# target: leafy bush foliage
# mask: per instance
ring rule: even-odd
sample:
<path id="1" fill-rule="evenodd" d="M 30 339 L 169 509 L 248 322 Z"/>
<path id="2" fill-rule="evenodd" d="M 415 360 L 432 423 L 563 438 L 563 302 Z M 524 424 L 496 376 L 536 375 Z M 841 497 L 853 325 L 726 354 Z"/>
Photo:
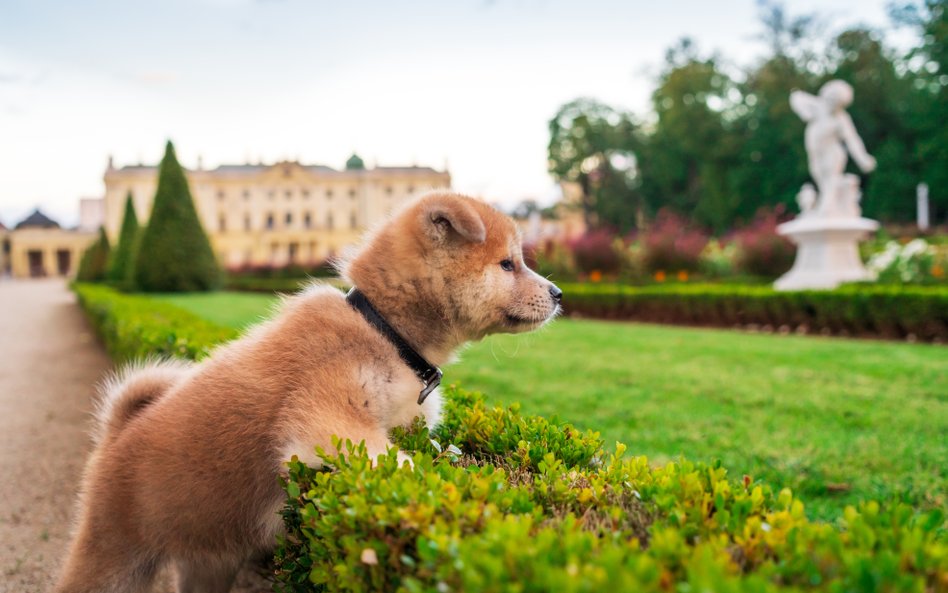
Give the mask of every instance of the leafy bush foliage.
<path id="1" fill-rule="evenodd" d="M 96 241 L 84 251 L 79 263 L 76 279 L 82 282 L 98 282 L 106 280 L 110 251 L 110 247 L 108 239 L 103 228 L 99 227 L 99 235 Z"/>
<path id="2" fill-rule="evenodd" d="M 911 335 L 919 339 L 948 341 L 948 289 L 935 287 L 857 286 L 842 287 L 833 291 L 811 291 L 779 292 L 768 286 L 704 284 L 638 287 L 615 285 L 568 284 L 560 286 L 564 291 L 564 306 L 567 313 L 612 319 L 627 319 L 651 322 L 731 327 L 737 325 L 754 325 L 816 332 L 823 330 L 838 334 L 901 338 Z"/>
<path id="3" fill-rule="evenodd" d="M 734 275 L 737 257 L 737 248 L 734 242 L 725 243 L 716 239 L 711 239 L 702 251 L 700 263 L 700 270 L 702 274 L 709 278 L 725 278 Z"/>
<path id="4" fill-rule="evenodd" d="M 169 142 L 159 168 L 158 184 L 150 218 L 142 236 L 134 267 L 135 285 L 141 290 L 148 292 L 179 292 L 212 290 L 220 285 L 222 276 L 208 239 L 197 215 L 186 177 L 176 158 L 173 145 Z"/>
<path id="5" fill-rule="evenodd" d="M 486 404 L 481 396 L 449 387 L 442 425 L 430 435 L 421 421 L 392 433 L 393 442 L 404 451 L 413 451 L 413 468 L 399 464 L 394 450 L 371 461 L 363 445 L 337 441 L 332 451 L 323 451 L 323 469 L 310 468 L 295 458 L 289 461 L 284 483 L 288 499 L 282 513 L 286 528 L 275 555 L 275 588 L 286 593 L 318 591 L 516 591 L 520 592 L 563 591 L 938 591 L 948 582 L 948 545 L 943 511 L 919 514 L 906 505 L 869 503 L 847 509 L 836 525 L 809 521 L 802 505 L 788 489 L 777 492 L 747 476 L 734 482 L 721 466 L 678 461 L 655 469 L 645 457 L 627 456 L 622 445 L 607 453 L 597 433 L 580 431 L 569 425 Z M 198 358 L 234 335 L 169 305 L 102 286 L 78 284 L 75 288 L 82 304 L 117 360 L 156 354 Z"/>
<path id="6" fill-rule="evenodd" d="M 940 511 L 920 516 L 904 505 L 849 507 L 837 526 L 807 521 L 803 505 L 788 489 L 777 493 L 745 476 L 739 483 L 729 479 L 723 467 L 683 461 L 652 469 L 645 457 L 627 457 L 621 444 L 607 454 L 595 433 L 582 433 L 571 426 L 520 414 L 517 408 L 488 407 L 479 395 L 450 388 L 444 424 L 430 436 L 421 423 L 394 436 L 399 447 L 415 451 L 413 469 L 399 464 L 393 452 L 372 462 L 361 445 L 338 442 L 335 451 L 320 452 L 329 470 L 316 470 L 292 459 L 285 485 L 289 500 L 283 514 L 288 530 L 276 554 L 278 590 L 290 593 L 313 591 L 640 591 L 927 590 L 941 585 L 948 572 L 948 550 Z"/>
<path id="7" fill-rule="evenodd" d="M 81 305 L 97 330 L 112 358 L 117 362 L 134 360 L 152 356 L 171 356 L 195 360 L 206 356 L 213 346 L 237 335 L 235 331 L 214 325 L 179 308 L 142 296 L 122 294 L 106 286 L 87 284 L 75 284 L 74 289 Z"/>
<path id="8" fill-rule="evenodd" d="M 689 227 L 685 220 L 669 210 L 663 209 L 658 214 L 653 224 L 643 236 L 644 251 L 643 260 L 646 268 L 651 271 L 660 271 L 673 272 L 681 270 L 692 272 L 699 269 L 701 254 L 708 241 L 708 236 L 698 230 Z"/>
<path id="9" fill-rule="evenodd" d="M 936 267 L 935 248 L 919 237 L 903 245 L 895 241 L 887 242 L 883 250 L 873 255 L 867 263 L 867 268 L 876 274 L 879 282 L 896 284 L 905 283 L 919 284 L 928 283 L 939 280 Z"/>
<path id="10" fill-rule="evenodd" d="M 136 253 L 140 229 L 135 211 L 131 193 L 127 197 L 122 224 L 117 245 L 110 259 L 108 273 L 108 279 L 115 284 L 130 287 L 134 277 L 134 260 Z"/>
<path id="11" fill-rule="evenodd" d="M 580 271 L 587 274 L 597 271 L 603 274 L 614 275 L 620 270 L 620 257 L 615 248 L 614 244 L 616 240 L 613 233 L 605 229 L 599 229 L 590 231 L 573 241 L 570 245 L 576 265 Z"/>
<path id="12" fill-rule="evenodd" d="M 783 207 L 779 206 L 773 210 L 764 208 L 759 210 L 755 219 L 748 227 L 738 230 L 734 238 L 739 248 L 737 261 L 739 268 L 747 274 L 770 278 L 776 278 L 790 269 L 795 258 L 796 248 L 792 242 L 777 233 L 778 220 L 783 211 Z"/>

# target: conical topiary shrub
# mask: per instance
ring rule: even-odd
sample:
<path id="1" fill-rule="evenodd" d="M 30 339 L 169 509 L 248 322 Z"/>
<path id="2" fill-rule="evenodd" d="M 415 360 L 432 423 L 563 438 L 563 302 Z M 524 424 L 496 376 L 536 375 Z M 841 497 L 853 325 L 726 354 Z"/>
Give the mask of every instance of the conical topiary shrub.
<path id="1" fill-rule="evenodd" d="M 135 249 L 135 243 L 138 239 L 139 227 L 131 192 L 129 192 L 126 202 L 123 220 L 117 244 L 111 255 L 107 278 L 112 282 L 122 286 L 128 285 L 133 278 L 133 272 Z"/>
<path id="2" fill-rule="evenodd" d="M 86 249 L 81 258 L 77 272 L 76 280 L 82 282 L 99 282 L 105 280 L 107 274 L 110 250 L 109 242 L 104 229 L 100 226 L 98 239 Z"/>
<path id="3" fill-rule="evenodd" d="M 134 261 L 134 280 L 138 289 L 148 292 L 178 292 L 211 290 L 220 286 L 221 272 L 208 239 L 200 223 L 184 173 L 176 158 L 173 145 L 169 140 L 159 170 L 158 184 L 150 218 L 141 238 Z"/>

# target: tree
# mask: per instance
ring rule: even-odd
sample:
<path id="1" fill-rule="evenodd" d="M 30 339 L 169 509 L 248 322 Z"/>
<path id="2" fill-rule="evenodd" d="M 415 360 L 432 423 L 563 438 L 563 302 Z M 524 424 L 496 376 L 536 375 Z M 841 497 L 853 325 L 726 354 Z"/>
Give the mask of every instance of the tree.
<path id="1" fill-rule="evenodd" d="M 581 192 L 581 206 L 588 227 L 609 226 L 622 230 L 634 228 L 644 209 L 640 194 L 636 191 L 637 175 L 635 151 L 636 143 L 635 126 L 629 114 L 594 100 L 578 99 L 561 107 L 549 124 L 551 137 L 548 149 L 548 169 L 557 180 L 579 184 Z"/>
<path id="2" fill-rule="evenodd" d="M 727 117 L 735 96 L 733 80 L 718 67 L 716 57 L 700 58 L 691 40 L 683 39 L 666 55 L 666 67 L 652 96 L 653 108 L 657 116 L 657 121 L 640 154 L 641 160 L 642 190 L 650 204 L 668 208 L 701 224 L 723 232 L 729 225 L 739 202 L 738 197 L 729 186 L 727 172 L 736 165 L 737 137 L 733 131 Z"/>
<path id="3" fill-rule="evenodd" d="M 221 280 L 221 272 L 208 239 L 200 223 L 184 173 L 176 158 L 173 144 L 169 141 L 159 168 L 159 178 L 150 218 L 142 236 L 138 252 L 135 257 L 134 276 L 137 287 L 145 292 L 173 292 L 210 290 L 218 287 Z"/>
<path id="4" fill-rule="evenodd" d="M 134 273 L 133 265 L 139 232 L 139 227 L 131 192 L 128 193 L 126 202 L 123 220 L 117 245 L 113 251 L 109 266 L 108 277 L 110 281 L 121 284 L 128 283 L 133 279 Z"/>
<path id="5" fill-rule="evenodd" d="M 931 203 L 933 219 L 939 221 L 948 219 L 948 126 L 943 125 L 948 119 L 948 0 L 922 0 L 893 8 L 893 19 L 897 24 L 911 27 L 922 37 L 919 47 L 909 53 L 903 61 L 912 81 L 914 109 L 910 111 L 910 125 L 917 135 L 917 142 L 914 148 L 918 163 L 918 181 L 924 181 L 932 188 Z"/>
<path id="6" fill-rule="evenodd" d="M 76 280 L 82 282 L 100 282 L 105 280 L 107 275 L 110 250 L 110 246 L 104 228 L 100 227 L 99 232 L 99 236 L 93 244 L 85 250 L 81 258 L 77 272 Z"/>

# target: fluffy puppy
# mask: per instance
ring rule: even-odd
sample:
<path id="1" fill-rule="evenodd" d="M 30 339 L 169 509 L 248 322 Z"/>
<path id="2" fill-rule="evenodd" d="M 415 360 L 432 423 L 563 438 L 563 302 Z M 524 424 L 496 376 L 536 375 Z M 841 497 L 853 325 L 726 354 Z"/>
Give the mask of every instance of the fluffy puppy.
<path id="1" fill-rule="evenodd" d="M 180 592 L 227 592 L 241 564 L 251 556 L 272 547 L 282 524 L 278 513 L 284 498 L 278 478 L 283 462 L 294 455 L 315 464 L 314 445 L 330 448 L 332 435 L 364 442 L 373 457 L 391 447 L 387 432 L 421 414 L 433 425 L 439 419 L 440 397 L 436 391 L 419 405 L 420 380 L 393 343 L 335 288 L 312 285 L 284 302 L 278 314 L 237 340 L 219 348 L 200 364 L 159 363 L 131 369 L 106 385 L 97 440 L 84 477 L 77 530 L 55 592 L 62 593 L 138 592 L 147 590 L 159 569 L 173 562 Z M 537 328 L 558 313 L 561 291 L 524 265 L 518 230 L 510 219 L 481 201 L 451 193 L 430 193 L 410 203 L 376 232 L 340 267 L 344 277 L 362 292 L 375 310 L 419 355 L 435 366 L 447 362 L 461 345 L 496 332 L 521 332 Z"/>

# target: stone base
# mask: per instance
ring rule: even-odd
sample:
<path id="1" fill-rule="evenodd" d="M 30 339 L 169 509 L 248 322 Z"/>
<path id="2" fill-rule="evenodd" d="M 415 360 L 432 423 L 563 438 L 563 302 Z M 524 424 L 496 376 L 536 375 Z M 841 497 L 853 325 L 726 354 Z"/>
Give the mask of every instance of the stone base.
<path id="1" fill-rule="evenodd" d="M 832 289 L 846 282 L 875 280 L 874 275 L 863 266 L 858 249 L 858 242 L 879 227 L 878 222 L 864 218 L 834 218 L 824 217 L 816 218 L 803 216 L 792 221 L 779 225 L 776 232 L 787 237 L 798 246 L 795 262 L 790 270 L 775 282 L 774 287 L 779 290 Z"/>

